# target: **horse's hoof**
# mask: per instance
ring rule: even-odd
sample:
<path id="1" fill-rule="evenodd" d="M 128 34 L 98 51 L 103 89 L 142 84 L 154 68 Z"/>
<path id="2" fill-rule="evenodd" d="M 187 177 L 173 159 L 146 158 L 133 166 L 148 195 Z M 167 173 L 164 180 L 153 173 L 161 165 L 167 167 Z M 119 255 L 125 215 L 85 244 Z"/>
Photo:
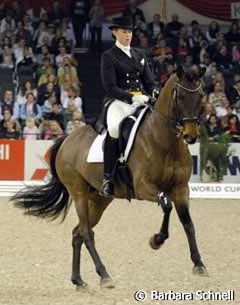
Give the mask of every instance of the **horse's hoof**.
<path id="1" fill-rule="evenodd" d="M 196 275 L 202 276 L 204 277 L 208 277 L 209 275 L 207 271 L 205 266 L 194 266 L 193 269 L 193 274 Z"/>
<path id="2" fill-rule="evenodd" d="M 150 239 L 149 242 L 150 247 L 155 250 L 158 250 L 161 246 L 161 244 L 156 244 L 156 243 L 155 239 L 156 241 L 155 236 L 154 234 Z"/>
<path id="3" fill-rule="evenodd" d="M 76 286 L 76 291 L 84 292 L 88 290 L 89 287 L 87 283 L 83 282 L 81 284 Z"/>
<path id="4" fill-rule="evenodd" d="M 110 289 L 115 288 L 115 285 L 112 279 L 110 278 L 104 278 L 100 280 L 100 284 L 101 288 L 108 288 Z"/>

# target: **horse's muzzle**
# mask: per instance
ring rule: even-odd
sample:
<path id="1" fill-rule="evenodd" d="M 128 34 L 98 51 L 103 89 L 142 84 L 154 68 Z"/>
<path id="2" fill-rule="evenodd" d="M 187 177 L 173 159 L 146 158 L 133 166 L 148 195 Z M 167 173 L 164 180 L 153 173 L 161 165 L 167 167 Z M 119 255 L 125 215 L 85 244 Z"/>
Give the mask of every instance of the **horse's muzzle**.
<path id="1" fill-rule="evenodd" d="M 199 129 L 199 125 L 195 122 L 191 123 L 186 123 L 183 125 L 182 132 L 183 138 L 186 143 L 190 144 L 194 144 L 197 140 L 200 134 Z"/>
<path id="2" fill-rule="evenodd" d="M 183 136 L 184 141 L 188 144 L 195 144 L 198 138 L 198 136 L 184 135 Z"/>

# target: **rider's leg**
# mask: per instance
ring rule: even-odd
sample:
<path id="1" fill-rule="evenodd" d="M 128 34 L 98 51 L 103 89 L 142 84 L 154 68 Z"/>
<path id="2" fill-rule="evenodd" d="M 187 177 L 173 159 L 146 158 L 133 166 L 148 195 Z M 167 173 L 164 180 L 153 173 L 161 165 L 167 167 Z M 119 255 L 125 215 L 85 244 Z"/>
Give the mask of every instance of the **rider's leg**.
<path id="1" fill-rule="evenodd" d="M 100 190 L 100 194 L 107 197 L 114 197 L 114 180 L 115 168 L 118 157 L 119 157 L 118 152 L 118 146 L 119 126 L 120 122 L 133 111 L 133 106 L 118 100 L 114 100 L 116 101 L 112 102 L 108 109 L 107 116 L 107 120 L 108 132 L 105 143 L 104 148 L 104 178 L 102 186 Z"/>

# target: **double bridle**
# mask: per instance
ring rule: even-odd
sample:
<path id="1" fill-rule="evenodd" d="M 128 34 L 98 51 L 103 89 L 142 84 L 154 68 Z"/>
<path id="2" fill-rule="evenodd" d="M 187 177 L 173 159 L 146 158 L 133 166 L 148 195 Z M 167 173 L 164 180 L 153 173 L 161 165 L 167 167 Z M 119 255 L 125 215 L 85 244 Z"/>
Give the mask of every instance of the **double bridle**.
<path id="1" fill-rule="evenodd" d="M 178 105 L 177 90 L 175 87 L 174 93 L 174 97 L 176 112 L 176 121 L 175 123 L 178 130 L 182 130 L 181 129 L 185 123 L 199 123 L 199 118 L 197 117 L 185 117 L 181 118 Z M 200 90 L 202 86 L 200 82 L 199 86 L 194 89 L 191 89 L 186 87 L 179 83 L 176 83 L 176 87 L 178 87 L 188 92 L 192 93 L 196 92 Z"/>

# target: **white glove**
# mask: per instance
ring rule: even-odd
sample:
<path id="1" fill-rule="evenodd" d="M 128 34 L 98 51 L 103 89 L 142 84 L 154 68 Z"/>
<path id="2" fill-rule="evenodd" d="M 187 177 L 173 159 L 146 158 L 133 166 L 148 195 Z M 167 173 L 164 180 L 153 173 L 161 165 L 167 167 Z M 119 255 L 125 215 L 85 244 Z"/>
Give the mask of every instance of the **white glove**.
<path id="1" fill-rule="evenodd" d="M 144 104 L 149 101 L 149 97 L 145 95 L 133 95 L 132 100 L 133 104 Z"/>

